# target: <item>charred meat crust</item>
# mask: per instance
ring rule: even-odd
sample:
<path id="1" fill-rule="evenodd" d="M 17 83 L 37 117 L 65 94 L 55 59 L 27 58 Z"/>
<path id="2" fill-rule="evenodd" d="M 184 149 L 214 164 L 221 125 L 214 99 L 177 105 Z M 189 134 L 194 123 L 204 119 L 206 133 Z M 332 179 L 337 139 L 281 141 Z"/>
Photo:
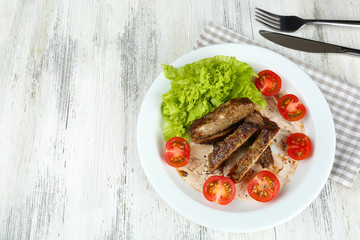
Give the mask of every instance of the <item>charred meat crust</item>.
<path id="1" fill-rule="evenodd" d="M 274 159 L 272 155 L 271 147 L 269 145 L 265 150 L 260 157 L 258 161 L 259 163 L 262 167 L 263 168 L 268 168 L 269 166 L 274 164 Z"/>
<path id="2" fill-rule="evenodd" d="M 228 136 L 223 140 L 215 144 L 213 151 L 208 157 L 208 161 L 209 171 L 212 173 L 231 156 L 231 154 L 237 150 L 241 146 L 259 129 L 263 126 L 263 118 L 258 112 L 254 112 L 246 117 L 243 123 L 235 130 L 235 132 Z"/>
<path id="3" fill-rule="evenodd" d="M 265 126 L 264 125 L 264 119 L 262 115 L 257 111 L 252 112 L 254 113 L 248 115 L 244 120 L 245 122 L 249 122 L 258 124 L 261 127 Z"/>
<path id="4" fill-rule="evenodd" d="M 226 136 L 232 133 L 236 130 L 239 125 L 240 124 L 235 124 L 231 126 L 223 131 L 208 137 L 197 139 L 199 138 L 191 138 L 191 141 L 197 144 L 211 144 L 224 139 Z"/>
<path id="5" fill-rule="evenodd" d="M 189 127 L 190 131 L 191 138 L 200 140 L 221 132 L 226 129 L 238 122 L 244 118 L 254 110 L 255 105 L 247 98 L 239 98 L 235 99 L 232 99 L 216 108 L 213 112 L 209 113 L 203 117 L 194 121 Z"/>
<path id="6" fill-rule="evenodd" d="M 264 126 L 259 135 L 255 141 L 246 152 L 229 172 L 228 177 L 232 179 L 235 183 L 239 183 L 247 172 L 251 169 L 262 154 L 269 145 L 271 141 L 275 136 L 279 130 L 279 128 L 275 122 L 273 122 L 266 118 L 264 118 Z"/>
<path id="7" fill-rule="evenodd" d="M 231 154 L 235 151 L 253 134 L 261 127 L 257 123 L 245 122 L 239 126 L 235 131 L 235 132 L 227 137 L 222 141 L 214 145 L 213 152 L 209 154 L 208 160 L 209 170 L 211 174 L 223 163 L 229 158 Z"/>

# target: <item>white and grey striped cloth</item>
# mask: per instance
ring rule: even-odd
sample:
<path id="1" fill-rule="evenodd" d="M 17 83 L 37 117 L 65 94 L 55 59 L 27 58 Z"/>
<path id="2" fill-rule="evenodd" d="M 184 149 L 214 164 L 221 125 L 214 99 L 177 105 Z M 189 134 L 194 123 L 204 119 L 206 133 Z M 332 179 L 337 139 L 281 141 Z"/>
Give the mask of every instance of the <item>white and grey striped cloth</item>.
<path id="1" fill-rule="evenodd" d="M 318 85 L 325 97 L 330 107 L 334 120 L 336 132 L 336 140 L 337 144 L 334 164 L 330 176 L 330 180 L 338 183 L 348 188 L 352 186 L 359 173 L 360 167 L 360 88 L 344 82 L 340 82 L 327 74 L 320 71 L 308 65 L 302 63 L 294 59 L 290 59 L 300 66 Z M 197 49 L 205 46 L 222 43 L 245 43 L 264 47 L 264 46 L 237 33 L 214 23 L 210 22 L 205 28 L 199 39 L 193 49 Z"/>

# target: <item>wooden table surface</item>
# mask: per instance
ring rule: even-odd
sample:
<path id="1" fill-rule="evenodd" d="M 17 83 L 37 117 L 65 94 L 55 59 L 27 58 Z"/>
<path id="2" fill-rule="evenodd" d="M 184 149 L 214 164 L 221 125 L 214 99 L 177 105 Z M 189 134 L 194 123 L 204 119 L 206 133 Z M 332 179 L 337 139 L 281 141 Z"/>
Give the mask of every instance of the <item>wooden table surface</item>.
<path id="1" fill-rule="evenodd" d="M 170 63 L 191 50 L 205 25 L 210 21 L 217 23 L 258 41 L 286 56 L 293 57 L 330 73 L 342 81 L 360 86 L 360 57 L 336 54 L 316 54 L 300 52 L 280 47 L 265 40 L 258 33 L 258 29 L 265 29 L 254 21 L 254 7 L 261 7 L 280 14 L 294 14 L 307 18 L 360 19 L 360 1 L 327 0 L 305 0 L 299 1 L 277 0 L 228 0 L 224 1 L 194 0 L 174 1 L 162 0 L 80 0 L 76 1 L 34 0 L 0 0 L 0 111 L 0 239 L 337 239 L 360 239 L 360 177 L 350 190 L 331 182 L 327 183 L 321 193 L 309 207 L 290 221 L 270 229 L 252 233 L 227 233 L 203 227 L 183 217 L 167 205 L 154 190 L 142 169 L 136 146 L 136 122 L 143 98 L 156 77 L 162 71 L 160 63 Z M 292 35 L 299 36 L 360 49 L 360 29 L 339 27 L 307 26 Z"/>

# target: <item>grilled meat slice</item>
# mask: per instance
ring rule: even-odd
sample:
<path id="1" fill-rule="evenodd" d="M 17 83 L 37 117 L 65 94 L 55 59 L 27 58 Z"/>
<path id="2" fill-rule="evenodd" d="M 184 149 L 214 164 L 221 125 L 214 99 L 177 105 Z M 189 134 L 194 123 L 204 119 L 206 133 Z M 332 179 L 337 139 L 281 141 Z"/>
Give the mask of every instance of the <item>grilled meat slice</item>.
<path id="1" fill-rule="evenodd" d="M 211 144 L 222 140 L 227 136 L 235 131 L 239 125 L 238 123 L 236 124 L 235 124 L 226 129 L 225 130 L 211 136 L 199 139 L 193 139 L 195 138 L 190 139 L 193 140 L 191 141 L 197 144 Z"/>
<path id="2" fill-rule="evenodd" d="M 208 159 L 208 164 L 210 173 L 212 173 L 222 164 L 228 159 L 233 152 L 234 152 L 244 143 L 258 130 L 263 126 L 263 119 L 259 112 L 255 112 L 251 114 L 246 117 L 244 122 L 235 130 L 235 132 L 228 136 L 223 140 L 215 144 L 214 147 L 213 152 L 209 154 Z"/>
<path id="3" fill-rule="evenodd" d="M 229 172 L 228 177 L 232 179 L 235 183 L 239 183 L 246 173 L 251 169 L 262 154 L 268 146 L 279 130 L 279 128 L 275 122 L 273 122 L 266 118 L 264 118 L 264 126 L 260 133 L 258 137 L 243 156 L 239 160 L 235 165 Z"/>
<path id="4" fill-rule="evenodd" d="M 272 155 L 271 147 L 269 145 L 264 152 L 263 152 L 258 161 L 259 161 L 259 164 L 264 168 L 268 168 L 269 166 L 274 164 L 274 159 Z"/>
<path id="5" fill-rule="evenodd" d="M 236 99 L 232 99 L 216 108 L 213 112 L 209 113 L 203 117 L 194 121 L 189 127 L 190 131 L 191 140 L 194 142 L 198 142 L 202 139 L 207 138 L 218 133 L 223 131 L 238 122 L 244 118 L 249 114 L 253 112 L 255 105 L 247 98 L 240 98 Z"/>

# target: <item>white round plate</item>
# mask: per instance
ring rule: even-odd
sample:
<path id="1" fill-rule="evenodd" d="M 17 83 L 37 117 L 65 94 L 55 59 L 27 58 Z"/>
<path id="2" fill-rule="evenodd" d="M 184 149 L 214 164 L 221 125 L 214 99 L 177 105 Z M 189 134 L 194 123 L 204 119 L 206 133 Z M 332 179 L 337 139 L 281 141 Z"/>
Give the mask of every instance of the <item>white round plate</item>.
<path id="1" fill-rule="evenodd" d="M 276 53 L 266 49 L 250 45 L 236 44 L 219 44 L 193 51 L 176 60 L 172 65 L 177 67 L 216 55 L 234 56 L 238 60 L 250 64 L 256 73 L 267 68 L 274 71 L 282 78 L 283 84 L 282 88 L 288 93 L 292 93 L 298 96 L 300 100 L 307 108 L 307 114 L 303 120 L 306 133 L 312 141 L 313 151 L 309 159 L 301 161 L 290 183 L 283 188 L 275 199 L 267 203 L 235 200 L 228 205 L 223 206 L 206 200 L 202 193 L 189 186 L 180 176 L 175 169 L 169 166 L 164 160 L 165 144 L 163 138 L 161 126 L 162 120 L 160 108 L 162 101 L 161 96 L 170 89 L 170 81 L 164 77 L 164 73 L 160 74 L 150 88 L 143 101 L 138 120 L 137 133 L 138 148 L 144 171 L 153 186 L 160 196 L 174 209 L 187 218 L 204 226 L 225 231 L 236 232 L 249 232 L 269 228 L 287 221 L 301 212 L 316 198 L 325 184 L 332 168 L 335 151 L 335 131 L 331 113 L 324 97 L 319 89 L 309 76 L 291 61 Z"/>

